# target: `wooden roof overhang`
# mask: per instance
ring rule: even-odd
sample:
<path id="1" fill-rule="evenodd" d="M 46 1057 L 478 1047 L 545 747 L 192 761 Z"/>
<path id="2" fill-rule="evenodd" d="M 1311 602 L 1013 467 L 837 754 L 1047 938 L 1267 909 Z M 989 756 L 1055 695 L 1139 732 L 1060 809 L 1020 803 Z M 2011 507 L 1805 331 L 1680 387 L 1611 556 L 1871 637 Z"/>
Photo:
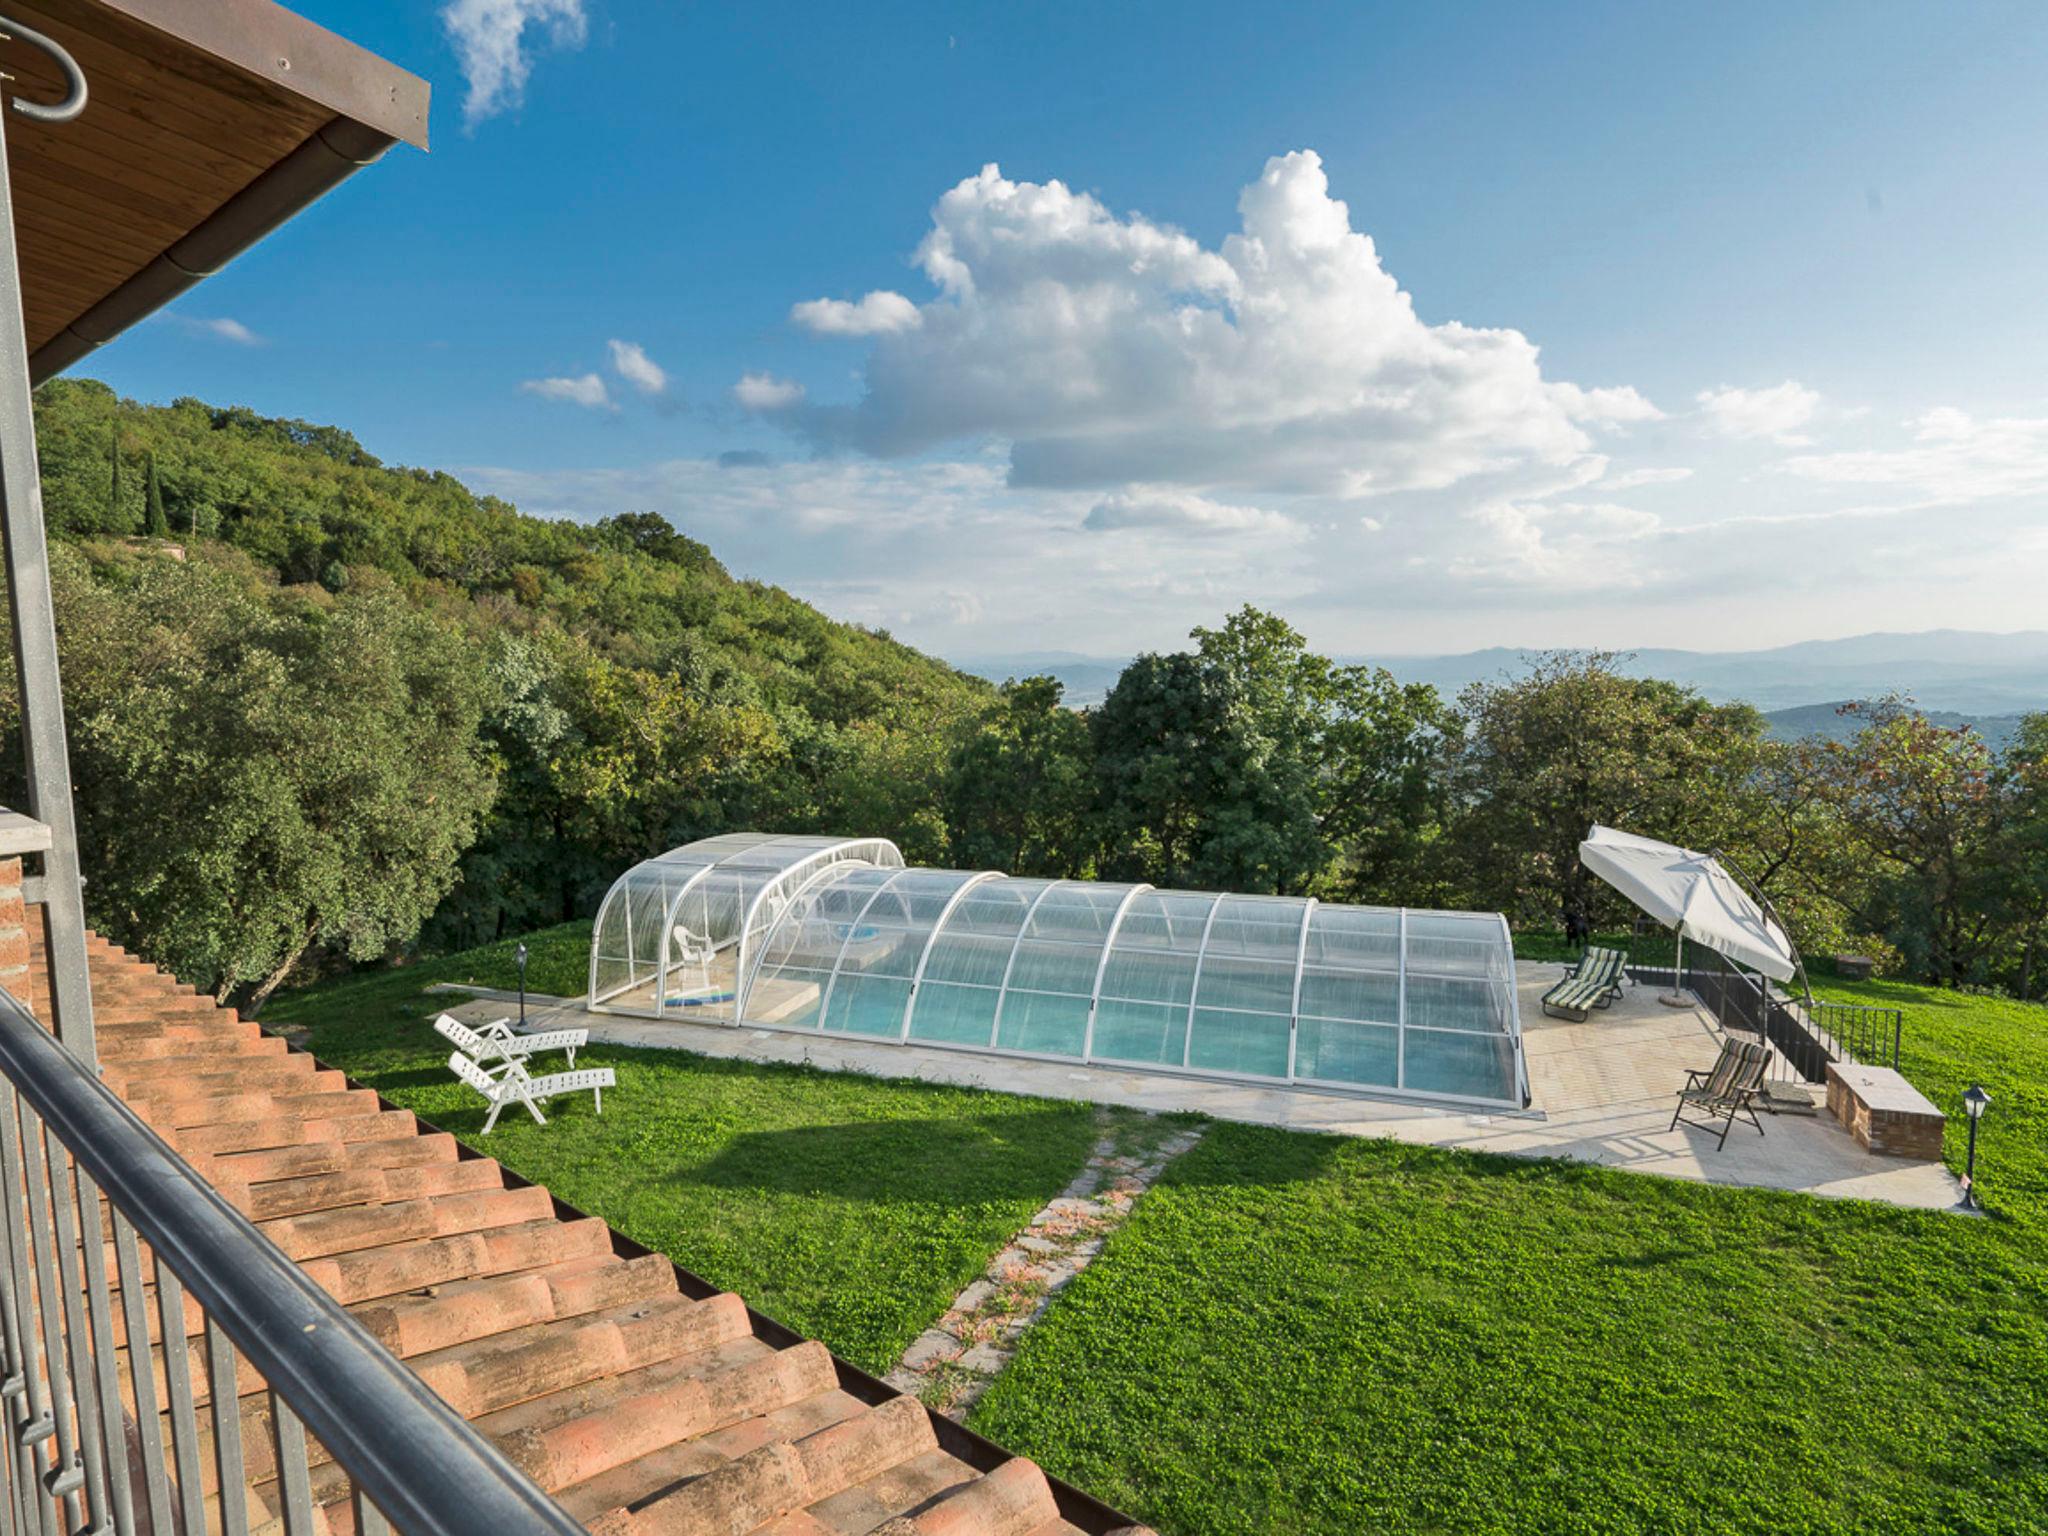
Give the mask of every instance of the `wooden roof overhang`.
<path id="1" fill-rule="evenodd" d="M 398 141 L 426 148 L 428 84 L 269 0 L 0 0 L 0 16 L 46 34 L 73 54 L 87 82 L 85 111 L 69 122 L 47 123 L 10 112 L 5 128 L 31 374 L 39 383 L 168 303 Z M 0 43 L 0 69 L 15 78 L 9 94 L 53 103 L 67 94 L 63 71 L 45 52 L 20 39 Z"/>

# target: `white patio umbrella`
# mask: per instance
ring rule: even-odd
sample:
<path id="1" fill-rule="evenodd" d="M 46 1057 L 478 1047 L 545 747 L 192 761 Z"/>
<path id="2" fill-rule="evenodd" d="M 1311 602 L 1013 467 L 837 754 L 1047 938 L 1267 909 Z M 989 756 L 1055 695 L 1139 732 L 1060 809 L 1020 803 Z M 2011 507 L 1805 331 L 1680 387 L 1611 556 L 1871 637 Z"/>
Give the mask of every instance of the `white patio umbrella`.
<path id="1" fill-rule="evenodd" d="M 1689 938 L 1750 969 L 1782 982 L 1790 982 L 1800 968 L 1797 952 L 1785 930 L 1716 857 L 1596 824 L 1580 846 L 1581 861 L 1661 924 L 1678 933 L 1679 949 L 1671 1001 L 1688 1001 L 1677 996 L 1684 941 Z"/>

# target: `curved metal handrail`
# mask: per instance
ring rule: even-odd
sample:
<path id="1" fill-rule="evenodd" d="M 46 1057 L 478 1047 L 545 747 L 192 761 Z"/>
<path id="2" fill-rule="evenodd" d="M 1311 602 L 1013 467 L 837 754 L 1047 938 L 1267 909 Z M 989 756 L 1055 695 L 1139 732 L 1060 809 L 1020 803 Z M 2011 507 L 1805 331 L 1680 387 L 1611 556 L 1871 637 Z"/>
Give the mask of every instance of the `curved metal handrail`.
<path id="1" fill-rule="evenodd" d="M 5 15 L 0 13 L 0 38 L 21 40 L 49 55 L 66 77 L 67 95 L 57 103 L 42 103 L 11 95 L 9 103 L 15 111 L 33 120 L 52 123 L 66 122 L 76 117 L 85 109 L 88 98 L 88 86 L 82 70 L 68 50 L 52 38 Z"/>

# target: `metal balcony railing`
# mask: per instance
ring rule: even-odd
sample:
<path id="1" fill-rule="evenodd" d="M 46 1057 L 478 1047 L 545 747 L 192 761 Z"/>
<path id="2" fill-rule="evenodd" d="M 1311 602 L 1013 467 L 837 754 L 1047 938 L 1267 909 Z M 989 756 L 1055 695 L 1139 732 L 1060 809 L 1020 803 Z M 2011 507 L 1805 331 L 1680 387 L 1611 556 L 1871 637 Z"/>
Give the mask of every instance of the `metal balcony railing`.
<path id="1" fill-rule="evenodd" d="M 1829 1062 L 1853 1061 L 1872 1066 L 1898 1067 L 1903 1033 L 1903 1010 L 1891 1007 L 1835 1002 L 1807 1002 L 1785 996 L 1763 977 L 1742 971 L 1704 946 L 1686 946 L 1683 975 L 1675 974 L 1671 966 L 1631 966 L 1628 971 L 1638 982 L 1688 991 L 1727 1029 L 1763 1037 L 1775 1048 L 1769 1073 L 1772 1081 L 1823 1083 Z"/>
<path id="2" fill-rule="evenodd" d="M 9 995 L 0 992 L 0 1337 L 6 1378 L 0 1382 L 0 1531 L 9 1536 L 51 1536 L 57 1532 L 149 1532 L 156 1536 L 232 1536 L 278 1522 L 289 1536 L 325 1529 L 315 1513 L 314 1469 L 329 1459 L 347 1474 L 361 1533 L 575 1533 L 582 1528 L 348 1316 Z M 188 1334 L 188 1301 L 198 1307 L 207 1403 L 197 1400 Z M 262 1378 L 262 1412 L 245 1413 L 237 1355 Z M 249 1425 L 267 1427 L 261 1443 L 244 1438 Z M 151 1349 L 152 1301 L 162 1344 Z"/>

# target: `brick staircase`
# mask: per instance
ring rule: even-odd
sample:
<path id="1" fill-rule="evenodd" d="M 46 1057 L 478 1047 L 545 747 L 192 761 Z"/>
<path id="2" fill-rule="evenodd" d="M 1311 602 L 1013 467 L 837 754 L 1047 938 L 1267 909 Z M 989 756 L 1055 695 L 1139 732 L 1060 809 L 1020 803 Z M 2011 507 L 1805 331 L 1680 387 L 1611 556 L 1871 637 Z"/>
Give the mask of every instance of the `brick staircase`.
<path id="1" fill-rule="evenodd" d="M 593 1531 L 620 1536 L 1059 1536 L 1141 1529 L 1079 1508 L 1030 1461 L 1005 1455 L 840 1363 L 819 1343 L 792 1339 L 729 1294 L 686 1295 L 678 1270 L 455 1143 L 125 950 L 94 935 L 89 953 L 105 1083 L 386 1346 Z M 238 1384 L 253 1515 L 280 1517 L 267 1396 L 244 1362 Z M 315 1446 L 313 1488 L 328 1530 L 343 1536 L 355 1529 L 346 1476 Z M 201 1315 L 188 1297 L 182 1347 L 199 1401 L 208 1401 Z M 128 1338 L 113 1308 L 121 1351 L 146 1346 L 163 1402 L 165 1343 L 153 1294 L 146 1342 Z M 32 1007 L 50 1016 L 39 922 L 32 920 Z M 202 1416 L 200 1459 L 211 1509 L 217 1470 Z"/>

